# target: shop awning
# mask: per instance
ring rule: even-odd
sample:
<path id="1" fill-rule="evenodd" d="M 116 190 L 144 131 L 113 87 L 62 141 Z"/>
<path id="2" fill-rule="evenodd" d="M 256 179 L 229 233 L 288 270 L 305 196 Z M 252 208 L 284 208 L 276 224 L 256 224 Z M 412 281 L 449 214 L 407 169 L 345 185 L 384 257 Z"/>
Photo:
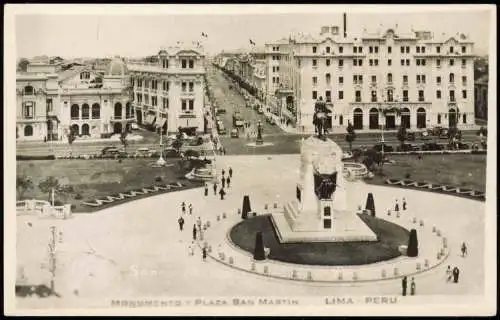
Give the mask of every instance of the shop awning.
<path id="1" fill-rule="evenodd" d="M 166 118 L 160 118 L 155 124 L 155 126 L 160 128 L 164 126 L 167 120 Z"/>
<path id="2" fill-rule="evenodd" d="M 147 115 L 144 122 L 148 125 L 152 125 L 155 121 L 156 120 L 156 116 L 154 115 L 150 114 L 148 115 Z"/>

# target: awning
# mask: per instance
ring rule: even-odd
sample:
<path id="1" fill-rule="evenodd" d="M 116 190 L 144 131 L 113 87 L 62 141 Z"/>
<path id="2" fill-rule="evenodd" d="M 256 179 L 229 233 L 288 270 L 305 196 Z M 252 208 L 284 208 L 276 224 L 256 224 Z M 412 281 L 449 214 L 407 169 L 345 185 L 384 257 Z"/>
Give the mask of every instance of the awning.
<path id="1" fill-rule="evenodd" d="M 155 124 L 156 127 L 162 128 L 165 124 L 167 120 L 166 118 L 160 118 Z"/>
<path id="2" fill-rule="evenodd" d="M 152 125 L 156 119 L 156 116 L 154 115 L 151 114 L 147 115 L 144 122 L 148 125 Z"/>

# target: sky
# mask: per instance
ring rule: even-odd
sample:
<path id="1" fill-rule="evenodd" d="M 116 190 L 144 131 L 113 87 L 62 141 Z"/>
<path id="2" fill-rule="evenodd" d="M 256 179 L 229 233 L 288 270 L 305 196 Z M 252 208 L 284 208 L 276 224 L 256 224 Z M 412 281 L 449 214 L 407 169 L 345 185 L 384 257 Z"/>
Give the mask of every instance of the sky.
<path id="1" fill-rule="evenodd" d="M 475 43 L 476 54 L 487 54 L 489 49 L 490 25 L 490 14 L 487 8 L 478 7 L 468 10 L 459 10 L 431 11 L 421 8 L 400 9 L 396 14 L 387 10 L 380 12 L 381 6 L 376 6 L 377 12 L 367 9 L 360 11 L 358 7 L 348 8 L 336 8 L 331 12 L 314 6 L 308 6 L 308 10 L 297 10 L 286 13 L 283 6 L 274 6 L 272 10 L 245 10 L 239 9 L 227 12 L 211 5 L 198 5 L 196 9 L 204 9 L 188 14 L 165 10 L 166 6 L 158 7 L 162 10 L 147 11 L 123 12 L 116 10 L 85 12 L 81 14 L 74 10 L 52 14 L 47 9 L 43 14 L 23 13 L 15 17 L 15 28 L 17 57 L 30 57 L 38 55 L 60 56 L 65 58 L 80 57 L 109 57 L 117 55 L 129 57 L 137 57 L 156 54 L 160 48 L 175 45 L 177 41 L 188 43 L 200 40 L 208 54 L 214 54 L 224 50 L 243 48 L 250 49 L 249 39 L 253 40 L 259 47 L 268 42 L 286 37 L 291 33 L 318 34 L 322 25 L 337 25 L 342 29 L 342 12 L 346 10 L 348 32 L 360 34 L 365 27 L 369 33 L 396 27 L 400 32 L 408 32 L 412 29 L 417 30 L 428 30 L 437 35 L 443 33 L 450 35 L 461 33 L 468 34 Z M 202 32 L 208 34 L 207 38 L 200 37 Z"/>

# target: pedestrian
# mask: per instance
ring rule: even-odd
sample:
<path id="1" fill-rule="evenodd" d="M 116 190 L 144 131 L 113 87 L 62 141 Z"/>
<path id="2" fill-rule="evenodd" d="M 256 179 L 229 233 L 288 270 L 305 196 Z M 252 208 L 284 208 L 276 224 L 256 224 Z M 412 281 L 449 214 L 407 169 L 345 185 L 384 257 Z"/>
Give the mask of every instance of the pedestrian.
<path id="1" fill-rule="evenodd" d="M 215 195 L 217 195 L 217 185 L 216 181 L 213 185 L 214 196 Z"/>
<path id="2" fill-rule="evenodd" d="M 207 255 L 207 251 L 206 247 L 203 247 L 202 251 L 202 255 L 203 261 L 206 261 Z"/>
<path id="3" fill-rule="evenodd" d="M 446 282 L 450 282 L 452 278 L 452 270 L 450 265 L 448 265 L 446 272 Z"/>
<path id="4" fill-rule="evenodd" d="M 197 226 L 199 231 L 201 232 L 201 228 L 202 222 L 200 217 L 198 217 L 197 220 Z"/>
<path id="5" fill-rule="evenodd" d="M 230 166 L 228 173 L 229 171 L 229 177 L 232 178 L 233 171 L 231 167 Z"/>
<path id="6" fill-rule="evenodd" d="M 221 200 L 224 200 L 224 196 L 226 193 L 224 190 L 224 188 L 221 188 L 219 193 L 220 195 Z"/>
<path id="7" fill-rule="evenodd" d="M 193 209 L 193 207 L 191 203 L 189 205 L 189 214 L 192 215 Z"/>
<path id="8" fill-rule="evenodd" d="M 230 188 L 230 178 L 229 175 L 226 179 L 227 188 Z"/>
<path id="9" fill-rule="evenodd" d="M 467 256 L 468 252 L 467 254 L 467 247 L 464 241 L 461 246 L 461 250 L 462 256 L 463 257 Z"/>
<path id="10" fill-rule="evenodd" d="M 410 293 L 412 296 L 415 295 L 416 291 L 416 285 L 414 279 L 414 277 L 412 277 L 411 284 Z"/>
<path id="11" fill-rule="evenodd" d="M 197 232 L 196 226 L 197 225 L 193 224 L 193 232 L 192 230 L 193 234 L 193 240 L 196 240 Z"/>
<path id="12" fill-rule="evenodd" d="M 458 267 L 454 267 L 452 272 L 453 276 L 453 281 L 454 283 L 458 283 L 459 279 L 459 275 L 460 271 Z"/>
<path id="13" fill-rule="evenodd" d="M 407 208 L 407 203 L 405 198 L 403 198 L 402 205 L 402 209 L 404 212 Z"/>
<path id="14" fill-rule="evenodd" d="M 188 254 L 189 256 L 193 256 L 194 254 L 194 250 L 192 245 L 189 245 L 188 250 Z"/>
<path id="15" fill-rule="evenodd" d="M 395 211 L 396 213 L 399 212 L 399 205 L 398 200 L 396 200 L 395 207 Z"/>
<path id="16" fill-rule="evenodd" d="M 208 184 L 205 184 L 204 191 L 204 195 L 207 196 L 208 196 Z"/>
<path id="17" fill-rule="evenodd" d="M 178 222 L 180 230 L 181 231 L 183 230 L 184 220 L 182 216 L 180 218 L 179 216 Z"/>
<path id="18" fill-rule="evenodd" d="M 186 206 L 185 202 L 182 202 L 181 206 L 182 214 L 185 214 L 186 210 Z"/>
<path id="19" fill-rule="evenodd" d="M 223 168 L 221 172 L 222 173 L 222 177 L 226 176 L 225 175 L 225 171 Z"/>
<path id="20" fill-rule="evenodd" d="M 226 187 L 225 186 L 226 181 L 224 175 L 223 175 L 221 179 L 222 188 Z"/>
<path id="21" fill-rule="evenodd" d="M 404 276 L 402 280 L 402 295 L 405 296 L 406 296 L 407 290 L 407 276 Z"/>

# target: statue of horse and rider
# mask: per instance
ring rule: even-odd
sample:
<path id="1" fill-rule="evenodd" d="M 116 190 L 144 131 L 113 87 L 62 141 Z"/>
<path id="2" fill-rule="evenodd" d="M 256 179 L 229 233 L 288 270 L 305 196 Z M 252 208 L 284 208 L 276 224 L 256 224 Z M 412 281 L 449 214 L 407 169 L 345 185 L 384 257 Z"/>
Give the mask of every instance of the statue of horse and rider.
<path id="1" fill-rule="evenodd" d="M 315 127 L 315 133 L 319 134 L 318 135 L 318 138 L 325 140 L 326 138 L 327 129 L 325 125 L 327 109 L 326 104 L 322 99 L 322 97 L 319 97 L 318 101 L 316 101 L 315 106 L 315 111 L 313 117 L 313 124 Z"/>

